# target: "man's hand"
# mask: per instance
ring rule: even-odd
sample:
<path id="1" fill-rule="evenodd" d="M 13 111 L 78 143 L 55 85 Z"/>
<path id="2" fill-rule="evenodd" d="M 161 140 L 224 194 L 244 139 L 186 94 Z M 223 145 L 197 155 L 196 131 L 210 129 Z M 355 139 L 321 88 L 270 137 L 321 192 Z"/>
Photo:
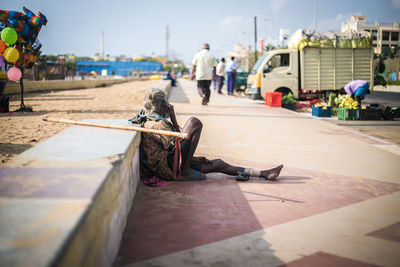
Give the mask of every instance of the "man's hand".
<path id="1" fill-rule="evenodd" d="M 169 112 L 170 116 L 175 115 L 174 108 L 175 107 L 171 104 L 169 104 Z"/>
<path id="2" fill-rule="evenodd" d="M 192 81 L 195 79 L 196 65 L 193 65 L 191 73 L 190 78 Z"/>

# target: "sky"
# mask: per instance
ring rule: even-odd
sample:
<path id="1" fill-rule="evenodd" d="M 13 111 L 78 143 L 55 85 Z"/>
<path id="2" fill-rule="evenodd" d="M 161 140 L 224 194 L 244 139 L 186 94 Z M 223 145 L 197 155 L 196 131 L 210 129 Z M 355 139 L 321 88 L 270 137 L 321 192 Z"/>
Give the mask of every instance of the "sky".
<path id="1" fill-rule="evenodd" d="M 276 44 L 281 29 L 286 29 L 291 35 L 299 28 L 314 29 L 314 16 L 315 6 L 317 2 L 316 30 L 320 32 L 333 31 L 340 31 L 341 24 L 349 20 L 351 15 L 364 15 L 369 23 L 376 22 L 400 23 L 400 0 L 204 0 L 200 1 L 184 0 L 1 0 L 0 9 L 22 11 L 23 5 L 36 13 L 40 11 L 48 18 L 48 24 L 41 29 L 38 39 L 42 42 L 42 53 L 55 55 L 71 53 L 80 56 L 91 56 L 100 52 L 101 33 L 104 32 L 104 51 L 106 55 L 119 56 L 164 56 L 166 52 L 166 43 L 165 34 L 167 24 L 170 32 L 169 45 L 170 53 L 190 64 L 197 49 L 204 43 L 209 43 L 211 52 L 217 57 L 221 57 L 234 50 L 234 44 L 254 45 L 254 17 L 257 16 L 257 37 L 272 41 Z"/>

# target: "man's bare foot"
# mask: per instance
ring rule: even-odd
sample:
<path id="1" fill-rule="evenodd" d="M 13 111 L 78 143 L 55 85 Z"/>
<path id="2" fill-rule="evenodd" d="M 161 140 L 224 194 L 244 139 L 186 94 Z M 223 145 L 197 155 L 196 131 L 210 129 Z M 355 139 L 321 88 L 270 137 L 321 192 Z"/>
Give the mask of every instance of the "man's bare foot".
<path id="1" fill-rule="evenodd" d="M 266 179 L 267 180 L 274 181 L 279 176 L 281 171 L 283 167 L 283 165 L 279 165 L 279 166 L 269 170 L 263 170 L 260 175 L 261 177 Z"/>
<path id="2" fill-rule="evenodd" d="M 204 180 L 206 179 L 206 175 L 204 173 L 197 171 L 194 170 L 190 168 L 186 169 L 188 170 L 182 171 L 180 181 L 189 181 L 200 180 Z"/>

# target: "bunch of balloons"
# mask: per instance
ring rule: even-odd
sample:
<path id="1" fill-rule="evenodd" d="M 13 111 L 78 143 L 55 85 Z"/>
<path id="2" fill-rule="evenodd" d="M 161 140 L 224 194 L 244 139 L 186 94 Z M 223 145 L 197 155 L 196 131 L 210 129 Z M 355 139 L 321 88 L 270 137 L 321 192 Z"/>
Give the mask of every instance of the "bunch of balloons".
<path id="1" fill-rule="evenodd" d="M 0 66 L 4 62 L 3 57 L 7 64 L 11 65 L 7 72 L 8 79 L 12 81 L 16 81 L 20 80 L 22 73 L 20 69 L 21 66 L 29 68 L 36 62 L 36 58 L 42 45 L 37 38 L 42 26 L 47 24 L 47 18 L 41 13 L 39 11 L 37 15 L 25 7 L 23 7 L 23 13 L 15 11 L 0 10 L 0 29 L 1 33 L 0 48 Z"/>

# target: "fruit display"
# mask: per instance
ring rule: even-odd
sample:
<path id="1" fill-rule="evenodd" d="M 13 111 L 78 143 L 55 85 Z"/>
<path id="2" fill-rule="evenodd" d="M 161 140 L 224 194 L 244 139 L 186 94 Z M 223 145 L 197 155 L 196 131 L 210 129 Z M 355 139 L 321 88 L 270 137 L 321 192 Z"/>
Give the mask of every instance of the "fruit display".
<path id="1" fill-rule="evenodd" d="M 328 109 L 328 105 L 325 103 L 320 103 L 322 102 L 315 104 L 314 107 L 319 108 L 321 108 L 325 110 Z"/>
<path id="2" fill-rule="evenodd" d="M 288 105 L 292 104 L 296 104 L 297 102 L 294 98 L 293 94 L 291 93 L 288 94 L 283 96 L 282 97 L 282 104 Z"/>
<path id="3" fill-rule="evenodd" d="M 316 103 L 312 108 L 312 116 L 321 117 L 331 117 L 332 113 L 332 108 L 325 103 Z"/>
<path id="4" fill-rule="evenodd" d="M 337 116 L 339 120 L 359 120 L 360 118 L 360 111 L 359 109 L 347 108 L 339 108 L 338 111 Z"/>
<path id="5" fill-rule="evenodd" d="M 354 109 L 358 109 L 359 107 L 358 102 L 356 101 L 348 95 L 339 95 L 339 96 L 335 98 L 335 104 L 338 105 L 339 108 Z"/>

